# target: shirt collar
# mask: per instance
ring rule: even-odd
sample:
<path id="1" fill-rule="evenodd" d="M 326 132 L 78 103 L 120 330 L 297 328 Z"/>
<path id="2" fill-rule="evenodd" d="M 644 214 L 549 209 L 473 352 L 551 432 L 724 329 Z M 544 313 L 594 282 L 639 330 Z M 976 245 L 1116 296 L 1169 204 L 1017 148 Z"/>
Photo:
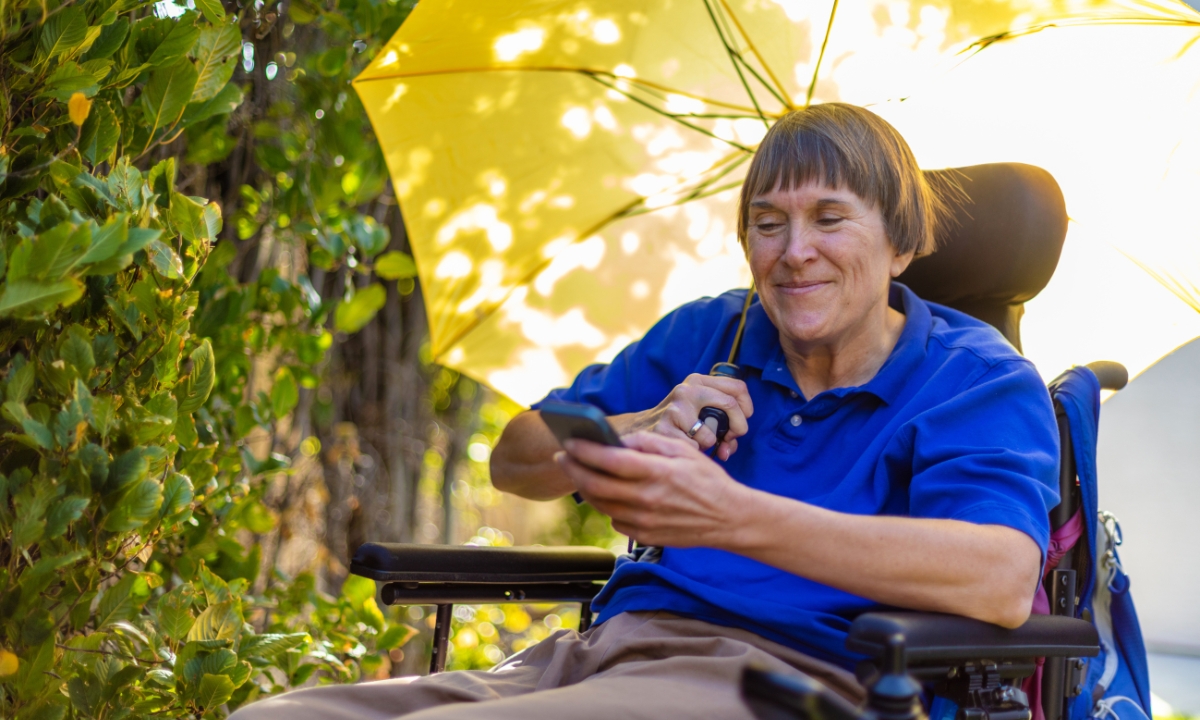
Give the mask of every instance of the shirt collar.
<path id="1" fill-rule="evenodd" d="M 925 358 L 928 339 L 932 330 L 932 317 L 927 305 L 902 283 L 892 282 L 889 292 L 889 306 L 903 313 L 906 319 L 901 335 L 887 360 L 874 377 L 862 386 L 833 389 L 822 394 L 840 397 L 861 392 L 872 394 L 887 404 L 894 402 L 906 385 L 909 377 Z M 799 389 L 787 368 L 777 329 L 770 320 L 757 298 L 748 309 L 746 327 L 736 364 L 760 370 L 764 380 L 772 381 L 798 393 Z"/>

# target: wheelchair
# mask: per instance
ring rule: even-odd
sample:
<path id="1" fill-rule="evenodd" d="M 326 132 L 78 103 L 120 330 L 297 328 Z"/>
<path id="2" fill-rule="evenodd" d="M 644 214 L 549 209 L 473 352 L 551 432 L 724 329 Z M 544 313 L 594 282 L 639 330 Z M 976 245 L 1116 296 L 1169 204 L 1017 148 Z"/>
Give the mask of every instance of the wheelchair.
<path id="1" fill-rule="evenodd" d="M 869 612 L 855 618 L 846 641 L 847 649 L 865 657 L 855 673 L 868 692 L 867 707 L 858 709 L 819 685 L 748 669 L 742 687 L 748 702 L 760 718 L 882 718 L 904 720 L 924 717 L 918 696 L 924 687 L 958 705 L 956 720 L 1031 720 L 1033 714 L 1020 682 L 1034 674 L 1042 657 L 1041 709 L 1046 720 L 1063 720 L 1066 704 L 1081 692 L 1085 659 L 1100 654 L 1098 633 L 1090 621 L 1075 617 L 1085 568 L 1094 566 L 1086 536 L 1045 576 L 1045 589 L 1050 599 L 1051 615 L 1033 615 L 1022 627 L 1011 630 L 967 618 L 935 613 L 899 611 Z M 1020 351 L 1020 322 L 1024 305 L 1047 285 L 1057 265 L 1067 230 L 1065 202 L 1057 184 L 1047 171 L 1026 164 L 1000 163 L 942 171 L 965 193 L 953 221 L 941 235 L 937 253 L 915 260 L 899 279 L 923 299 L 945 305 L 993 325 Z M 350 572 L 378 581 L 384 604 L 437 605 L 430 673 L 443 671 L 454 603 L 580 602 L 580 631 L 592 625 L 591 600 L 614 570 L 615 557 L 605 549 L 586 547 L 533 547 L 493 548 L 366 543 L 353 554 Z M 1070 521 L 1081 506 L 1067 414 L 1056 404 L 1061 450 L 1059 484 L 1061 503 L 1050 514 L 1052 531 Z M 1118 390 L 1128 381 L 1126 370 L 1115 362 L 1089 364 L 1104 389 Z"/>

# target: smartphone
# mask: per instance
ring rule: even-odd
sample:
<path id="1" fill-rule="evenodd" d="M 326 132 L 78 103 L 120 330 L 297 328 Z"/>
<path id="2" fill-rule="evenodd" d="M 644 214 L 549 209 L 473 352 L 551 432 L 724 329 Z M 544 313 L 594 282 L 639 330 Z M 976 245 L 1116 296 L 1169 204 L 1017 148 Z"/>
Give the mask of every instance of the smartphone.
<path id="1" fill-rule="evenodd" d="M 606 417 L 600 409 L 588 404 L 548 401 L 539 408 L 540 416 L 561 443 L 568 439 L 581 439 L 613 447 L 624 447 L 619 436 L 608 422 Z"/>

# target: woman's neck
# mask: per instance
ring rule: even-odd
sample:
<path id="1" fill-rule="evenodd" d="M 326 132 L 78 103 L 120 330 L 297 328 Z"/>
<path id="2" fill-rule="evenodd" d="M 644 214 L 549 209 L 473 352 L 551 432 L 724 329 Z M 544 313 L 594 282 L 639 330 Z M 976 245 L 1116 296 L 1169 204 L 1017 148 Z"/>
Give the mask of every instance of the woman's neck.
<path id="1" fill-rule="evenodd" d="M 903 331 L 906 320 L 904 315 L 885 304 L 881 312 L 872 313 L 858 329 L 846 338 L 820 344 L 782 343 L 785 357 L 790 372 L 805 397 L 811 399 L 822 392 L 839 387 L 852 387 L 864 384 L 874 377 L 890 355 Z"/>

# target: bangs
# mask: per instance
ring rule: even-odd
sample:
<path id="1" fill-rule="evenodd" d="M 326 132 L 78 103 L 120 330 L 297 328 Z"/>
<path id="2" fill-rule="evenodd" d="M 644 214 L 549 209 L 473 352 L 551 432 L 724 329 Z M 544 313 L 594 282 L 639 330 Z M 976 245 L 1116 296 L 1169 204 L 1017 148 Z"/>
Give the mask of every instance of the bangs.
<path id="1" fill-rule="evenodd" d="M 885 183 L 880 182 L 879 172 L 882 168 L 871 168 L 860 151 L 850 158 L 828 135 L 803 127 L 787 128 L 789 116 L 784 118 L 771 129 L 785 125 L 780 131 L 768 133 L 757 152 L 743 186 L 751 199 L 777 190 L 790 191 L 812 183 L 835 189 L 849 189 L 861 198 L 883 208 Z"/>
<path id="2" fill-rule="evenodd" d="M 742 187 L 738 223 L 738 236 L 744 247 L 747 239 L 749 205 L 755 198 L 778 190 L 789 191 L 812 183 L 851 191 L 881 211 L 890 243 L 897 251 L 925 254 L 933 250 L 936 225 L 945 210 L 944 204 L 927 181 L 906 142 L 890 124 L 865 109 L 841 103 L 827 103 L 792 112 L 779 119 L 768 131 L 752 160 Z"/>

